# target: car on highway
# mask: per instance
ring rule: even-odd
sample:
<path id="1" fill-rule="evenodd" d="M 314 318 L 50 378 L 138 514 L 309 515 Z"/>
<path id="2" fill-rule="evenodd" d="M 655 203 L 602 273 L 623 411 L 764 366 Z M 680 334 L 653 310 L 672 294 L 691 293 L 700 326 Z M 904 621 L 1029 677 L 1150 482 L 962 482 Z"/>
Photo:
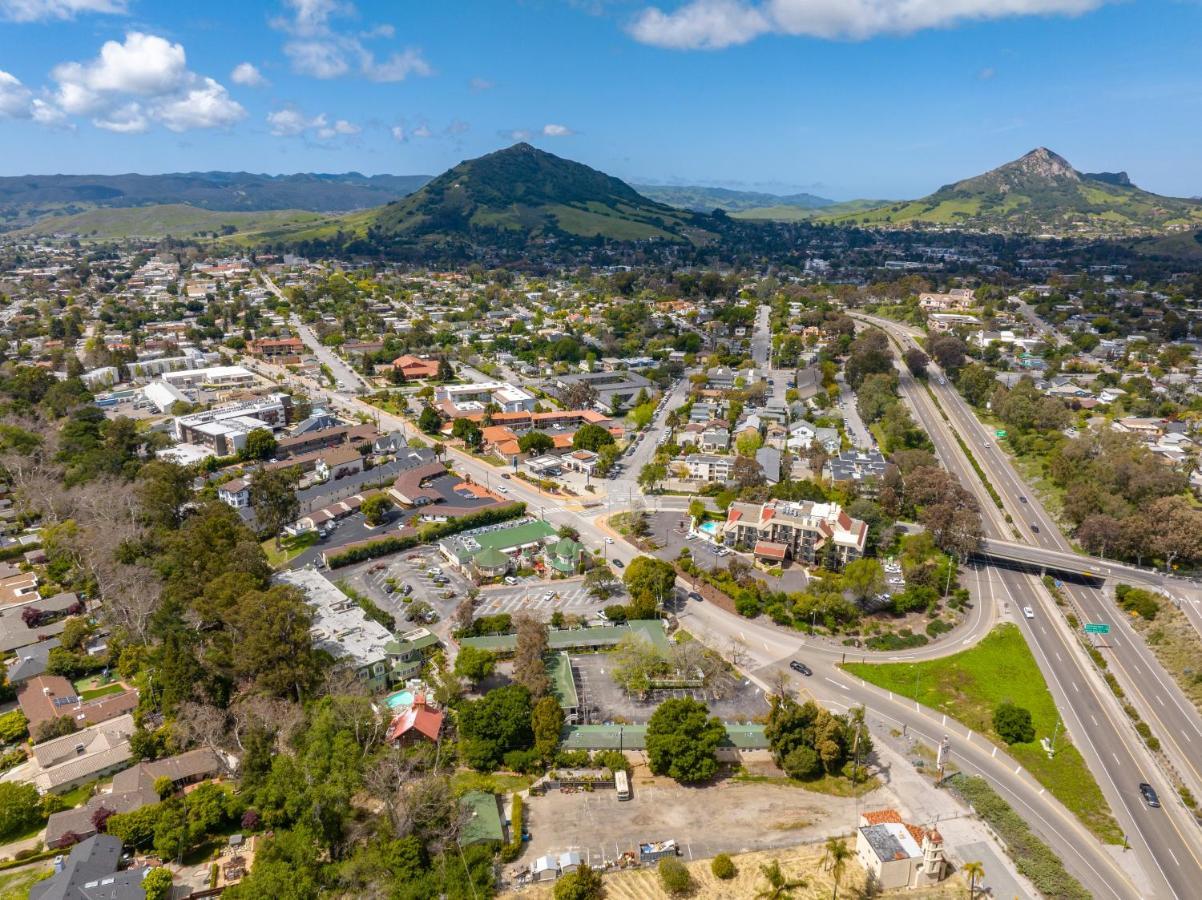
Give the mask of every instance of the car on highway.
<path id="1" fill-rule="evenodd" d="M 498 489 L 497 489 L 499 493 L 506 494 L 508 493 L 508 488 L 504 486 L 499 486 Z"/>
<path id="2" fill-rule="evenodd" d="M 1034 523 L 1030 523 L 1030 527 L 1033 533 L 1039 533 L 1040 531 L 1038 524 Z"/>
<path id="3" fill-rule="evenodd" d="M 1153 787 L 1147 783 L 1139 783 L 1139 791 L 1145 803 L 1151 808 L 1159 808 L 1160 804 L 1157 793 Z"/>
<path id="4" fill-rule="evenodd" d="M 619 559 L 614 559 L 612 562 L 613 565 L 618 568 L 624 568 L 624 563 Z"/>
<path id="5" fill-rule="evenodd" d="M 502 473 L 500 477 L 507 480 L 511 479 L 512 476 L 508 473 Z"/>
<path id="6" fill-rule="evenodd" d="M 797 660 L 792 660 L 789 664 L 790 668 L 805 676 L 810 676 L 813 674 L 811 669 L 803 663 Z"/>
<path id="7" fill-rule="evenodd" d="M 1020 502 L 1024 503 L 1028 503 L 1027 497 L 1024 495 L 1020 495 L 1019 498 Z"/>
<path id="8" fill-rule="evenodd" d="M 1028 619 L 1034 619 L 1035 615 L 1033 609 L 1029 606 L 1025 606 L 1023 609 L 1024 616 Z"/>

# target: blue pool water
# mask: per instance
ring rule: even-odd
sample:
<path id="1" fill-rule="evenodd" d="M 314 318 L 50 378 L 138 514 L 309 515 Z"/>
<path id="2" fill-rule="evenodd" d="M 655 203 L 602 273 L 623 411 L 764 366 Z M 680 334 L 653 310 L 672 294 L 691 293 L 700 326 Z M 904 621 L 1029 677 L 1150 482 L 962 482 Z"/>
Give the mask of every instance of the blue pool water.
<path id="1" fill-rule="evenodd" d="M 403 690 L 392 694 L 386 698 L 386 703 L 390 709 L 394 709 L 413 706 L 414 696 L 412 692 L 408 690 Z"/>
<path id="2" fill-rule="evenodd" d="M 714 521 L 708 521 L 701 524 L 698 529 L 700 531 L 712 538 L 716 538 L 719 533 L 721 523 Z"/>

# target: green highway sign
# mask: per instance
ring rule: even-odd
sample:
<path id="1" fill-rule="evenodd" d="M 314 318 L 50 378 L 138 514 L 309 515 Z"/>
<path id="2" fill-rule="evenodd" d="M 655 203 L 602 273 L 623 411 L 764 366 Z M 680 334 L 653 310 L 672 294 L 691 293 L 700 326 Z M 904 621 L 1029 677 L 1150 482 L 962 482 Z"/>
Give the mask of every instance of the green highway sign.
<path id="1" fill-rule="evenodd" d="M 1088 634 L 1096 634 L 1105 635 L 1110 632 L 1110 625 L 1105 623 L 1085 623 L 1084 628 L 1084 632 Z"/>
<path id="2" fill-rule="evenodd" d="M 995 431 L 996 438 L 1004 438 L 1007 436 L 1007 432 L 1004 430 L 999 430 Z"/>

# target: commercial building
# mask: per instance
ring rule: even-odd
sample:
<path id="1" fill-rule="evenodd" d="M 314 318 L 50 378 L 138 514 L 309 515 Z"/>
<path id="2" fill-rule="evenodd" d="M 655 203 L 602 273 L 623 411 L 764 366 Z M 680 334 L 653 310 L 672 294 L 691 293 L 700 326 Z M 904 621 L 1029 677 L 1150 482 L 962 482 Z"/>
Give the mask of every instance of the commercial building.
<path id="1" fill-rule="evenodd" d="M 849 517 L 837 503 L 794 502 L 781 500 L 771 500 L 762 504 L 737 502 L 730 506 L 722 531 L 724 544 L 745 550 L 750 550 L 759 558 L 775 562 L 790 559 L 808 564 L 820 564 L 836 569 L 863 555 L 869 530 L 865 522 Z"/>
<path id="2" fill-rule="evenodd" d="M 610 410 L 615 406 L 630 406 L 639 393 L 645 389 L 649 395 L 654 391 L 654 384 L 644 376 L 628 371 L 580 373 L 560 376 L 552 382 L 551 388 L 561 396 L 577 384 L 587 384 L 597 392 L 597 405 Z"/>
<path id="3" fill-rule="evenodd" d="M 502 412 L 533 412 L 537 401 L 534 395 L 507 382 L 484 382 L 460 385 L 445 385 L 436 389 L 435 398 L 436 403 L 446 415 L 456 418 L 475 413 L 483 414 L 487 406 L 494 405 Z"/>
<path id="4" fill-rule="evenodd" d="M 241 366 L 215 366 L 206 368 L 190 369 L 164 373 L 159 380 L 180 390 L 195 390 L 201 388 L 221 390 L 253 387 L 258 379 L 252 372 Z"/>
<path id="5" fill-rule="evenodd" d="M 277 362 L 286 363 L 297 363 L 304 351 L 304 345 L 300 338 L 291 337 L 280 339 L 261 339 L 248 342 L 247 351 L 250 355 Z"/>
<path id="6" fill-rule="evenodd" d="M 705 482 L 726 481 L 732 477 L 733 465 L 735 457 L 706 454 L 690 454 L 684 458 L 683 463 L 687 473 L 688 480 Z"/>
<path id="7" fill-rule="evenodd" d="M 884 809 L 862 813 L 857 831 L 856 852 L 872 883 L 882 890 L 893 890 L 929 886 L 942 880 L 947 875 L 947 864 L 944 853 L 943 838 L 937 830 L 905 823 L 896 809 Z"/>
<path id="8" fill-rule="evenodd" d="M 453 565 L 472 577 L 493 578 L 506 574 L 511 568 L 529 566 L 542 556 L 544 547 L 558 538 L 556 529 L 545 521 L 525 518 L 516 523 L 493 525 L 449 537 L 439 542 L 440 553 Z"/>
<path id="9" fill-rule="evenodd" d="M 291 418 L 292 396 L 282 393 L 274 393 L 262 398 L 227 405 L 175 418 L 173 424 L 176 441 L 208 448 L 220 456 L 234 455 L 245 446 L 247 434 L 257 429 L 265 429 L 273 432 L 286 426 Z"/>
<path id="10" fill-rule="evenodd" d="M 830 459 L 827 464 L 832 481 L 837 484 L 854 484 L 859 494 L 871 496 L 875 494 L 888 466 L 887 461 L 880 451 L 874 448 L 869 450 L 847 450 Z"/>

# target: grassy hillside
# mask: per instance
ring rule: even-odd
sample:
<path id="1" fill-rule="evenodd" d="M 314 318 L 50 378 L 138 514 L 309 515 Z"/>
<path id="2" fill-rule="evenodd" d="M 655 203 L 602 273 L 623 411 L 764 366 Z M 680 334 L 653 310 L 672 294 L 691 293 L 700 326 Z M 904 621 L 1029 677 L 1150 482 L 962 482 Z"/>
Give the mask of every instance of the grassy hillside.
<path id="1" fill-rule="evenodd" d="M 25 234 L 73 234 L 83 238 L 102 240 L 134 238 L 156 239 L 164 236 L 191 237 L 201 233 L 228 233 L 234 236 L 251 236 L 273 231 L 318 228 L 334 220 L 329 216 L 301 210 L 277 210 L 253 212 L 211 211 L 184 204 L 163 204 L 133 208 L 110 208 L 94 209 L 72 215 L 47 217 L 18 232 Z"/>
<path id="2" fill-rule="evenodd" d="M 582 238 L 601 237 L 617 240 L 661 239 L 674 241 L 705 240 L 707 232 L 694 221 L 695 215 L 646 199 L 624 182 L 578 163 L 565 160 L 523 143 L 461 164 L 439 176 L 411 196 L 379 209 L 365 225 L 376 239 L 425 242 L 482 238 L 488 234 L 513 237 L 552 237 L 560 233 Z"/>
<path id="3" fill-rule="evenodd" d="M 769 207 L 780 207 L 792 209 L 815 209 L 832 206 L 833 200 L 806 193 L 787 195 L 735 190 L 716 187 L 694 186 L 636 185 L 635 189 L 642 195 L 655 201 L 678 208 L 704 212 L 720 209 L 732 214 L 747 210 Z"/>
<path id="4" fill-rule="evenodd" d="M 1015 161 L 983 174 L 948 185 L 923 199 L 886 204 L 875 209 L 846 212 L 825 209 L 823 219 L 841 225 L 900 226 L 947 226 L 1000 231 L 1108 236 L 1159 233 L 1202 226 L 1202 202 L 1159 196 L 1132 185 L 1124 173 L 1082 174 L 1053 152 L 1040 148 Z"/>
<path id="5" fill-rule="evenodd" d="M 780 205 L 751 208 L 732 213 L 731 218 L 751 220 L 786 221 L 798 221 L 820 217 L 829 218 L 864 210 L 871 210 L 890 202 L 883 200 L 858 199 L 846 201 L 835 202 L 823 207 L 807 208 Z"/>

